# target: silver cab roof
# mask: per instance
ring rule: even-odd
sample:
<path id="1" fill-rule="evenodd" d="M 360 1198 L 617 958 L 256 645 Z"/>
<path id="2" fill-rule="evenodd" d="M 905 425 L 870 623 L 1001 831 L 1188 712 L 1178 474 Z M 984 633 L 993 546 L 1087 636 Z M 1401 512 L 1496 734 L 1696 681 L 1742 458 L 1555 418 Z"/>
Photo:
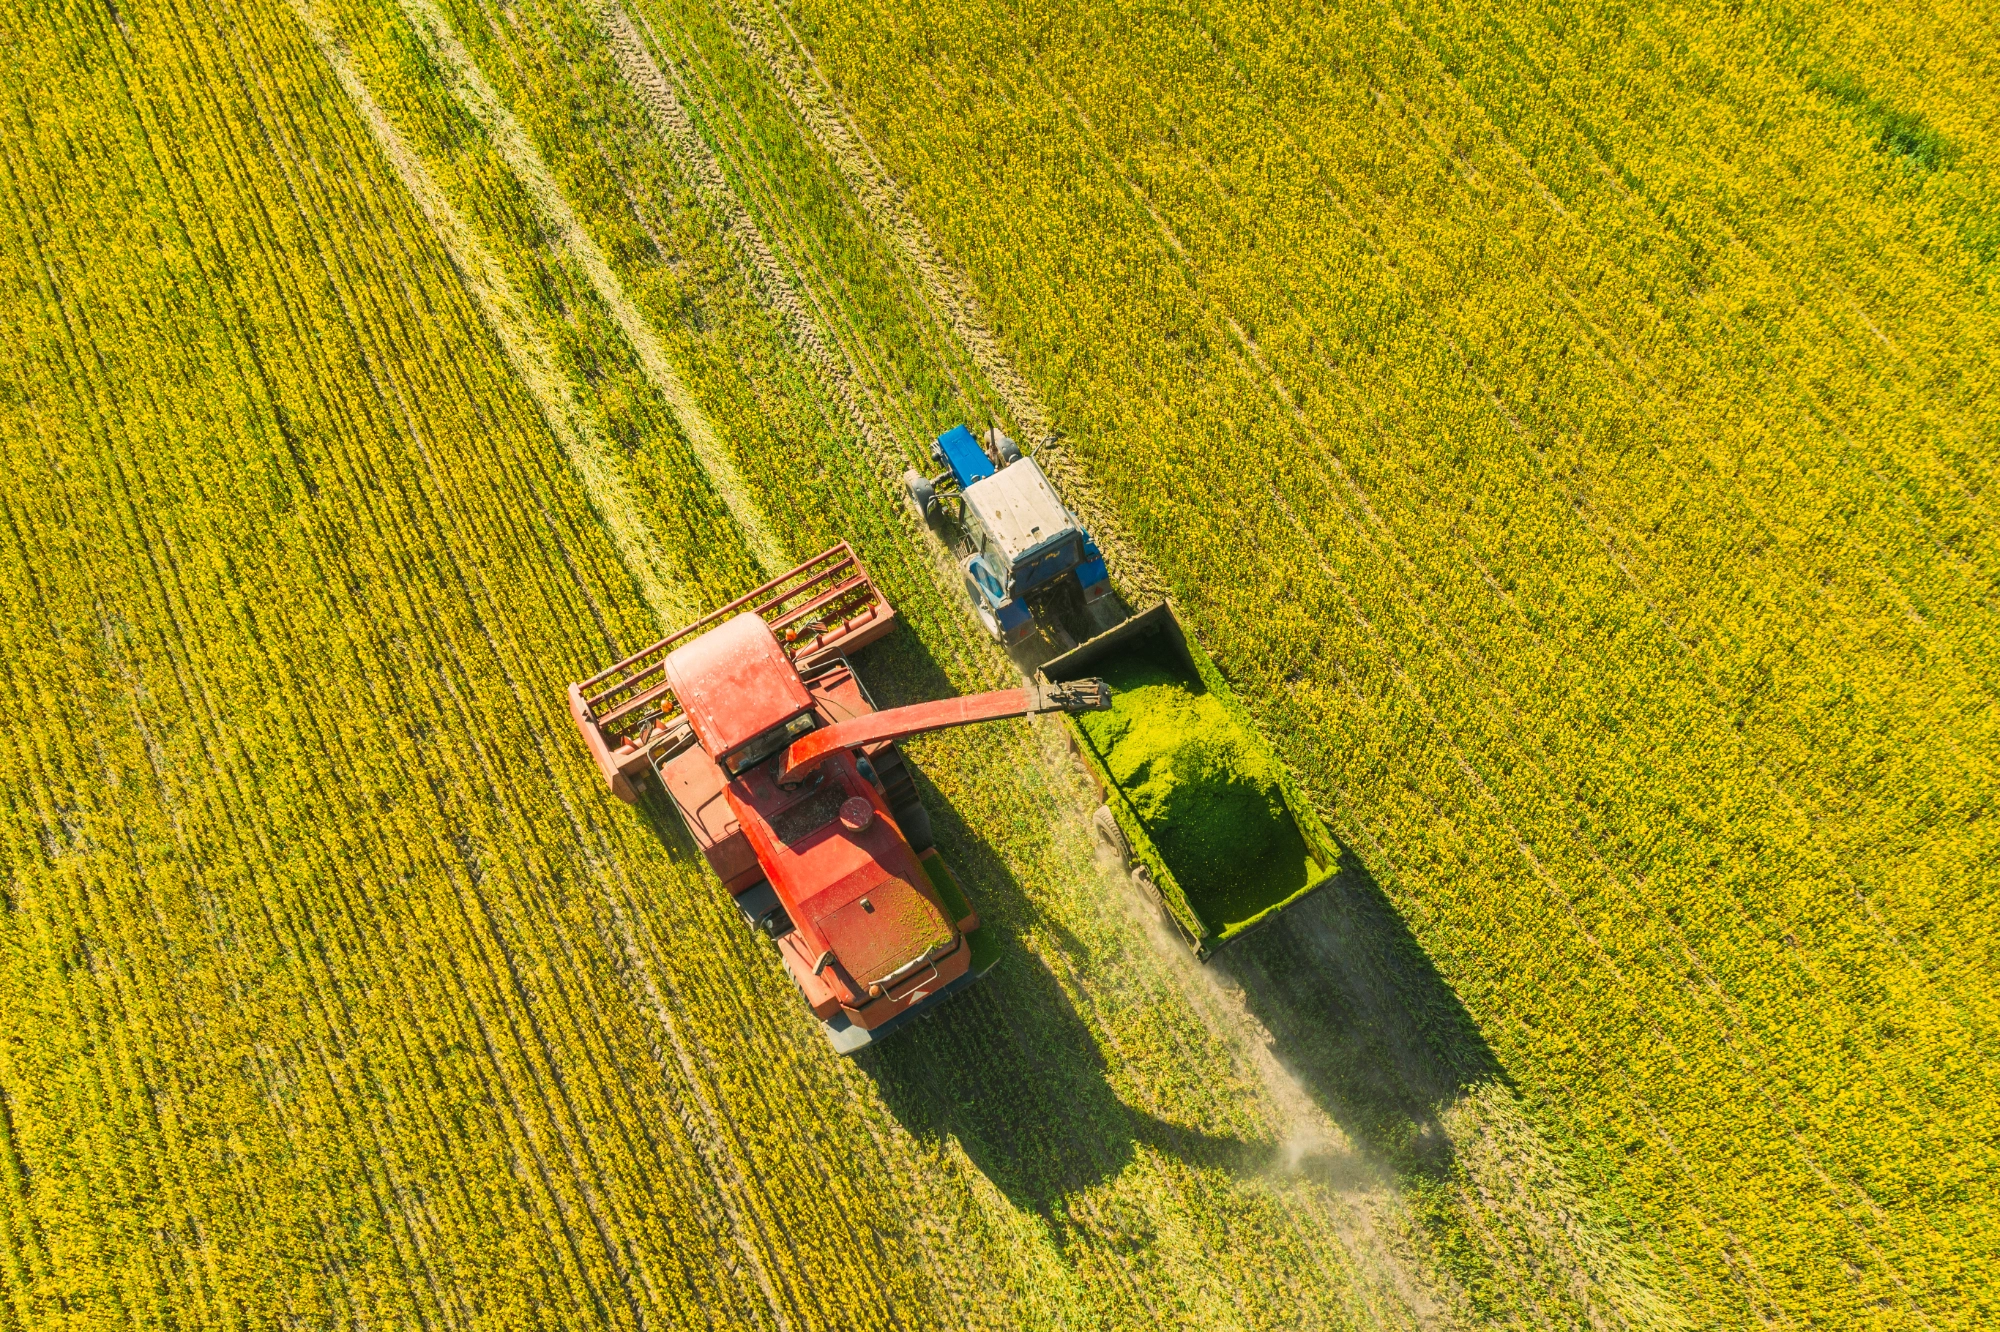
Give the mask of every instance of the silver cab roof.
<path id="1" fill-rule="evenodd" d="M 966 503 L 1010 566 L 1031 550 L 1073 529 L 1074 521 L 1035 461 L 1024 458 L 963 490 Z"/>

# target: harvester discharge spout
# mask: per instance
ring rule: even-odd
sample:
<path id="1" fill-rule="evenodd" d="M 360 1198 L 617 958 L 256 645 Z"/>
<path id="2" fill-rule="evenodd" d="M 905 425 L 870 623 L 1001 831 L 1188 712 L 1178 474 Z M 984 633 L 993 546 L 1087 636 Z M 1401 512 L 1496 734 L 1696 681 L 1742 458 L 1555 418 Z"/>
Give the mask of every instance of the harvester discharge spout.
<path id="1" fill-rule="evenodd" d="M 785 752 L 775 779 L 780 787 L 790 787 L 804 780 L 826 754 L 968 724 L 1052 712 L 1074 713 L 1109 709 L 1111 704 L 1109 687 L 1101 680 L 1087 679 L 1054 684 L 1043 684 L 928 702 L 872 713 L 816 730 L 793 743 Z"/>

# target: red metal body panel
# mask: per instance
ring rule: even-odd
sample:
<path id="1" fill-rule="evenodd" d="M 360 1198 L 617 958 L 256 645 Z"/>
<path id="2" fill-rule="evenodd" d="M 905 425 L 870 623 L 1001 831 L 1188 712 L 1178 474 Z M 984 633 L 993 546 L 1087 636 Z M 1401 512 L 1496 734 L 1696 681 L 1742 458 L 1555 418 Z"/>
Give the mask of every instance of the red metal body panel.
<path id="1" fill-rule="evenodd" d="M 745 611 L 674 651 L 665 658 L 664 675 L 703 749 L 721 761 L 754 738 L 810 709 L 813 699 L 768 624 L 756 614 Z"/>
<path id="2" fill-rule="evenodd" d="M 818 769 L 795 789 L 780 788 L 773 779 L 775 764 L 762 764 L 728 784 L 724 795 L 794 927 L 781 953 L 811 1000 L 814 988 L 823 991 L 861 1027 L 875 1028 L 966 971 L 971 951 L 938 899 L 884 801 L 858 769 L 850 750 L 824 756 Z M 838 818 L 841 805 L 858 796 L 869 804 L 875 815 L 862 829 L 850 829 Z M 816 983 L 808 987 L 801 970 Z"/>
<path id="3" fill-rule="evenodd" d="M 788 785 L 828 753 L 872 743 L 885 743 L 922 733 L 973 723 L 1026 715 L 1035 710 L 1041 696 L 1037 690 L 1022 688 L 933 701 L 874 713 L 815 730 L 788 747 L 777 778 L 781 785 Z"/>
<path id="4" fill-rule="evenodd" d="M 763 763 L 734 780 L 698 745 L 660 764 L 660 776 L 710 863 L 733 895 L 769 881 L 794 928 L 777 941 L 779 952 L 816 1016 L 824 1020 L 842 1012 L 864 1029 L 879 1027 L 965 973 L 971 961 L 963 931 L 977 927 L 977 914 L 951 921 L 885 801 L 859 770 L 850 747 L 820 756 L 818 769 L 792 790 L 776 786 L 774 763 Z M 807 682 L 817 716 L 826 728 L 873 713 L 850 668 L 837 662 Z M 864 800 L 874 816 L 859 830 L 843 827 L 839 809 L 855 797 Z M 880 752 L 888 741 L 856 747 Z"/>
<path id="5" fill-rule="evenodd" d="M 849 546 L 842 542 L 728 604 L 569 688 L 569 710 L 593 761 L 615 795 L 631 804 L 649 766 L 646 744 L 672 731 L 681 709 L 666 676 L 665 660 L 674 650 L 742 612 L 753 613 L 768 623 L 787 655 L 806 674 L 880 639 L 893 629 L 895 614 Z"/>
<path id="6" fill-rule="evenodd" d="M 1071 711 L 1109 708 L 1109 693 L 1101 680 L 1072 681 L 1058 686 L 1036 686 L 926 702 L 852 718 L 814 731 L 789 745 L 776 777 L 780 786 L 790 786 L 824 754 L 868 744 L 884 744 L 914 735 L 963 725 L 1059 710 Z"/>
<path id="7" fill-rule="evenodd" d="M 693 838 L 732 896 L 740 894 L 764 879 L 764 873 L 724 794 L 726 782 L 722 769 L 699 747 L 689 749 L 659 767 L 660 780 L 680 810 Z"/>
<path id="8" fill-rule="evenodd" d="M 732 895 L 738 895 L 765 879 L 764 872 L 723 792 L 729 781 L 722 768 L 700 746 L 692 747 L 658 765 L 660 782 L 677 805 L 695 841 Z M 823 668 L 807 682 L 821 726 L 829 727 L 874 712 L 851 668 L 843 660 Z M 891 744 L 886 741 L 858 746 L 864 755 L 877 756 Z"/>
<path id="9" fill-rule="evenodd" d="M 643 776 L 647 765 L 646 754 L 635 738 L 620 739 L 614 749 L 592 715 L 581 685 L 573 683 L 568 688 L 568 705 L 572 720 L 582 737 L 594 764 L 605 778 L 610 789 L 617 798 L 629 804 L 637 803 L 636 781 Z"/>

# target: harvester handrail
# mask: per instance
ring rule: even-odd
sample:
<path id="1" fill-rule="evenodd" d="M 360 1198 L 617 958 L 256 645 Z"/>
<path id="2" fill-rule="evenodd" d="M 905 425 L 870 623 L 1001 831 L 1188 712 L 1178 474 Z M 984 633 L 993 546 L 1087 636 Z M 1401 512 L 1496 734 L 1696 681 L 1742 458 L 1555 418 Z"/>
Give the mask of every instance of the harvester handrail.
<path id="1" fill-rule="evenodd" d="M 610 726 L 672 691 L 665 680 L 625 700 L 601 714 L 593 712 L 601 726 Z"/>
<path id="2" fill-rule="evenodd" d="M 644 724 L 655 719 L 664 727 L 681 711 L 666 675 L 666 660 L 674 649 L 730 618 L 748 611 L 767 621 L 788 656 L 804 671 L 883 636 L 891 627 L 894 613 L 849 545 L 841 542 L 571 687 L 571 712 L 598 764 L 618 791 L 619 774 L 633 762 L 643 735 L 660 733 Z"/>
<path id="3" fill-rule="evenodd" d="M 843 541 L 787 572 L 773 579 L 580 682 L 585 691 L 650 658 L 655 667 L 663 666 L 665 656 L 678 643 L 740 612 L 749 603 L 773 589 L 796 579 L 798 585 L 756 607 L 757 614 L 768 619 L 769 609 L 826 576 L 817 569 L 832 560 L 838 565 L 852 564 L 864 584 L 870 582 L 850 546 Z M 640 677 L 636 675 L 588 698 L 593 704 L 608 694 Z"/>
<path id="4" fill-rule="evenodd" d="M 847 579 L 817 598 L 770 621 L 771 626 L 782 642 L 786 641 L 784 631 L 799 621 L 850 594 L 858 588 L 869 585 L 865 575 L 857 575 Z"/>

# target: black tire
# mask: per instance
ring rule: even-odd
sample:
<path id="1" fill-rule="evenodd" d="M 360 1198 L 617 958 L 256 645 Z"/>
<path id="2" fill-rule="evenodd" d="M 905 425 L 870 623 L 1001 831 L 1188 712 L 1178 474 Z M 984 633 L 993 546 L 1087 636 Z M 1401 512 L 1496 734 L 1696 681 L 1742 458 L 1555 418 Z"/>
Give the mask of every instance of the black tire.
<path id="1" fill-rule="evenodd" d="M 1094 813 L 1092 821 L 1097 840 L 1118 858 L 1122 870 L 1132 868 L 1132 855 L 1128 841 L 1108 804 L 1101 804 Z"/>
<path id="2" fill-rule="evenodd" d="M 1005 637 L 997 618 L 986 606 L 974 584 L 968 578 L 964 584 L 977 620 L 989 636 L 997 643 L 1005 645 Z"/>
<path id="3" fill-rule="evenodd" d="M 894 810 L 896 820 L 911 848 L 920 853 L 929 849 L 934 845 L 934 833 L 930 816 L 927 809 L 920 803 L 913 803 Z"/>
<path id="4" fill-rule="evenodd" d="M 933 482 L 913 469 L 907 469 L 903 475 L 906 492 L 921 517 L 928 523 L 935 523 L 938 519 L 940 511 Z"/>
<path id="5" fill-rule="evenodd" d="M 989 431 L 989 441 L 993 446 L 999 465 L 1003 468 L 1020 461 L 1023 456 L 1017 444 L 996 426 Z"/>

